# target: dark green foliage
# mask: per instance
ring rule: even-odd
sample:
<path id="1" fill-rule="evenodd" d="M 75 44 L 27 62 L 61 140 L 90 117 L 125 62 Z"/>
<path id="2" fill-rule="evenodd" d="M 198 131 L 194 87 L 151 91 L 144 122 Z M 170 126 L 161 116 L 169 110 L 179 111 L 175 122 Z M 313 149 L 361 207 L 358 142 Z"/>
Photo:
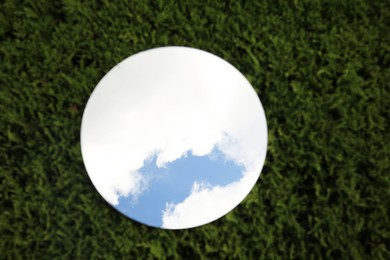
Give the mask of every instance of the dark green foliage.
<path id="1" fill-rule="evenodd" d="M 274 1 L 105 1 L 6 1 L 0 3 L 0 259 L 50 259 L 57 258 L 80 259 L 149 259 L 167 257 L 171 258 L 254 259 L 294 258 L 311 259 L 390 259 L 390 124 L 390 33 L 390 4 L 386 0 L 326 1 L 279 0 Z M 240 206 L 223 218 L 203 227 L 180 231 L 159 230 L 140 225 L 122 216 L 107 204 L 95 190 L 85 171 L 80 153 L 79 134 L 83 109 L 94 87 L 110 68 L 128 56 L 145 49 L 168 45 L 182 45 L 199 48 L 216 54 L 227 60 L 245 74 L 259 94 L 267 115 L 269 130 L 269 147 L 266 164 L 255 188 Z"/>

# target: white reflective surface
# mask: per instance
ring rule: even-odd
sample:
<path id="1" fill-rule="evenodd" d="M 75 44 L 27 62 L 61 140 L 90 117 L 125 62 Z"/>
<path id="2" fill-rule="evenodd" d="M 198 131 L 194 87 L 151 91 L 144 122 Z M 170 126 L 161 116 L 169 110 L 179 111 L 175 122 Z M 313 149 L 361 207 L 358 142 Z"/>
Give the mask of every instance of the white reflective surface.
<path id="1" fill-rule="evenodd" d="M 240 72 L 224 60 L 208 52 L 186 47 L 164 47 L 141 52 L 126 59 L 113 68 L 98 84 L 88 102 L 83 115 L 81 131 L 81 144 L 83 159 L 88 173 L 94 185 L 103 198 L 115 208 L 130 218 L 151 226 L 172 229 L 190 228 L 208 223 L 223 216 L 239 204 L 254 186 L 260 174 L 265 158 L 267 146 L 267 126 L 263 108 L 258 97 L 250 84 Z"/>

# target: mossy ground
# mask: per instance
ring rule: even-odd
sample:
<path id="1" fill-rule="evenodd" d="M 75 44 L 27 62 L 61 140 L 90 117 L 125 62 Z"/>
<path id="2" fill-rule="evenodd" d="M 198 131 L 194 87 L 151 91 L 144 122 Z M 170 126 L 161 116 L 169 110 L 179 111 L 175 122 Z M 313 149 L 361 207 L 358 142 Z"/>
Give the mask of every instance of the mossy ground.
<path id="1" fill-rule="evenodd" d="M 42 259 L 65 258 L 71 259 L 170 258 L 258 259 L 291 258 L 314 259 L 390 259 L 390 134 L 390 69 L 390 4 L 386 0 L 326 1 L 277 0 L 272 1 L 77 1 L 4 1 L 0 5 L 0 259 Z M 266 112 L 269 130 L 269 148 L 265 166 L 257 185 L 243 203 L 226 216 L 211 224 L 190 230 L 172 231 L 149 228 L 129 220 L 110 207 L 95 190 L 86 173 L 81 157 L 79 140 L 80 126 L 83 109 L 94 87 L 109 69 L 128 56 L 146 49 L 168 45 L 181 45 L 203 49 L 224 58 L 240 70 L 257 90 Z"/>

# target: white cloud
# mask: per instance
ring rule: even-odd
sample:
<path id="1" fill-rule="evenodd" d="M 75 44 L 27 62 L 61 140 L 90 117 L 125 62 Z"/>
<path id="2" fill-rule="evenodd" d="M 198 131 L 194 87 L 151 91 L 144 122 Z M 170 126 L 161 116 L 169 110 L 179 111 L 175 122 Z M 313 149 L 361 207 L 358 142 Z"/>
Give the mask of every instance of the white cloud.
<path id="1" fill-rule="evenodd" d="M 236 183 L 223 187 L 204 187 L 193 190 L 193 195 L 186 200 L 198 201 L 202 198 L 215 202 L 230 187 L 238 204 L 254 184 L 261 168 L 261 164 L 265 156 L 267 131 L 265 119 L 260 103 L 251 86 L 239 72 L 221 59 L 207 53 L 187 48 L 166 48 L 147 52 L 124 61 L 110 71 L 102 80 L 94 91 L 85 109 L 81 132 L 81 142 L 83 158 L 90 178 L 101 195 L 110 203 L 116 205 L 120 196 L 138 196 L 147 186 L 147 181 L 138 171 L 143 165 L 145 160 L 156 154 L 159 167 L 180 158 L 189 151 L 198 156 L 207 155 L 217 145 L 228 158 L 244 164 L 246 169 L 256 169 L 250 183 L 246 186 Z M 169 217 L 183 216 L 182 222 L 186 221 L 181 208 L 185 208 L 185 204 L 178 204 L 175 209 L 168 210 L 166 216 L 169 223 Z"/>
<path id="2" fill-rule="evenodd" d="M 252 172 L 246 172 L 243 178 L 226 186 L 212 186 L 202 183 L 194 182 L 191 193 L 184 201 L 177 204 L 167 203 L 162 218 L 163 223 L 162 227 L 169 229 L 178 229 L 194 227 L 208 223 L 223 216 L 239 204 L 251 190 L 256 181 L 259 173 L 253 170 Z"/>

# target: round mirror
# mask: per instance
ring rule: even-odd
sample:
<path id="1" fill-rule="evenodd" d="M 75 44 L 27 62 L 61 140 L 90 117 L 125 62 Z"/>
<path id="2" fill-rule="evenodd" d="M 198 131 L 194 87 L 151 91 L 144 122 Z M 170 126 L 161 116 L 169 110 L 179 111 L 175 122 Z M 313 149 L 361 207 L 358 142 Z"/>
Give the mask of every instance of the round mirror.
<path id="1" fill-rule="evenodd" d="M 169 229 L 179 229 L 190 228 L 206 224 L 221 217 L 233 209 L 246 197 L 257 181 L 264 163 L 267 147 L 267 123 L 262 105 L 252 86 L 240 72 L 226 61 L 210 53 L 201 50 L 185 47 L 162 47 L 138 53 L 121 62 L 108 72 L 95 88 L 85 108 L 81 129 L 81 148 L 85 167 L 92 182 L 103 198 L 116 209 L 131 219 L 150 226 Z"/>

